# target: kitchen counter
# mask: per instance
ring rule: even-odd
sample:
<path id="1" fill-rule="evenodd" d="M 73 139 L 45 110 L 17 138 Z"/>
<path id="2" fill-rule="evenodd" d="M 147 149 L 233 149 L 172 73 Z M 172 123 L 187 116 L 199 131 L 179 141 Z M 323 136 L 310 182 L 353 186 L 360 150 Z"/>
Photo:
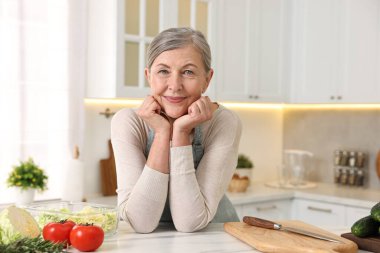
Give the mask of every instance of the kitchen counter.
<path id="1" fill-rule="evenodd" d="M 266 201 L 292 199 L 296 198 L 313 200 L 337 204 L 366 208 L 370 208 L 380 201 L 380 191 L 371 189 L 341 186 L 333 184 L 319 183 L 314 188 L 304 189 L 286 189 L 269 187 L 262 183 L 253 182 L 246 192 L 242 193 L 227 193 L 227 196 L 231 199 L 232 204 L 236 205 Z M 113 205 L 117 204 L 116 196 L 109 197 L 96 197 L 88 198 L 88 201 L 98 203 Z"/>
<path id="2" fill-rule="evenodd" d="M 232 252 L 259 252 L 243 242 L 228 234 L 223 229 L 223 224 L 219 223 L 212 223 L 206 228 L 201 231 L 193 233 L 183 233 L 175 231 L 174 227 L 167 225 L 161 226 L 151 234 L 141 234 L 135 233 L 131 227 L 126 222 L 121 222 L 120 224 L 118 233 L 112 237 L 106 239 L 101 247 L 95 252 L 130 253 L 139 253 L 150 252 L 161 253 L 180 252 L 185 253 L 189 252 L 193 253 Z M 330 231 L 336 234 L 340 234 L 347 231 L 335 229 L 330 229 Z M 73 249 L 69 252 L 79 252 Z M 368 251 L 357 251 L 363 253 Z"/>
<path id="3" fill-rule="evenodd" d="M 270 187 L 267 186 L 263 183 L 254 183 L 243 193 L 228 193 L 229 198 L 234 205 L 259 202 L 271 200 L 280 200 L 298 198 L 325 202 L 365 208 L 370 208 L 380 201 L 380 191 L 366 188 L 350 187 L 332 184 L 320 183 L 316 184 L 316 187 L 307 189 L 286 189 Z"/>

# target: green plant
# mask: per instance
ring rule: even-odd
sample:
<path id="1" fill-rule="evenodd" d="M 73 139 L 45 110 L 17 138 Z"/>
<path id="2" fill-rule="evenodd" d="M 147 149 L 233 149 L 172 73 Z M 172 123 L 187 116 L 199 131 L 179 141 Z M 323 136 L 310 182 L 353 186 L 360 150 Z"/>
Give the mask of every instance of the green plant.
<path id="1" fill-rule="evenodd" d="M 43 169 L 36 165 L 31 157 L 26 161 L 20 161 L 20 164 L 17 166 L 13 166 L 13 169 L 9 175 L 7 181 L 7 185 L 10 187 L 14 186 L 15 187 L 19 187 L 25 190 L 30 188 L 38 190 L 43 191 L 47 189 L 47 180 L 48 178 Z"/>
<path id="2" fill-rule="evenodd" d="M 239 154 L 238 159 L 237 167 L 238 169 L 241 168 L 252 168 L 254 167 L 253 163 L 248 156 L 241 154 Z"/>

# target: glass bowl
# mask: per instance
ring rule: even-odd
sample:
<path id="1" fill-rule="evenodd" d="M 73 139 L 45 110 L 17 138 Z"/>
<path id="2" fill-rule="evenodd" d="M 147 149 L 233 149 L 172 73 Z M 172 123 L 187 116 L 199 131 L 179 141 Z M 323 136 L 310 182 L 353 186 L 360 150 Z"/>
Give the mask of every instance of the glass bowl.
<path id="1" fill-rule="evenodd" d="M 113 206 L 92 203 L 84 202 L 76 202 L 60 201 L 58 202 L 35 203 L 27 206 L 25 208 L 36 220 L 41 229 L 49 222 L 58 222 L 62 220 L 71 220 L 78 224 L 93 224 L 102 227 L 106 237 L 116 234 L 119 220 L 117 207 Z"/>

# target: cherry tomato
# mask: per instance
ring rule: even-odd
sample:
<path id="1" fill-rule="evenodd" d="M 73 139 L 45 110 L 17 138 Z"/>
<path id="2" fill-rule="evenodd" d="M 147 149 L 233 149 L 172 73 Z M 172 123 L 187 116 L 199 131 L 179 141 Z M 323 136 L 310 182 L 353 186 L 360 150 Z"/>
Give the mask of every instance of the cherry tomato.
<path id="1" fill-rule="evenodd" d="M 59 222 L 52 222 L 45 225 L 42 232 L 43 232 L 43 239 L 51 241 L 57 243 L 64 243 L 70 245 L 70 232 L 75 225 L 76 224 L 72 221 L 67 220 L 63 220 Z"/>
<path id="2" fill-rule="evenodd" d="M 104 232 L 102 228 L 98 226 L 90 224 L 86 224 L 84 225 L 80 224 L 74 226 L 70 233 L 70 239 L 72 246 L 81 251 L 87 252 L 91 251 L 95 251 L 97 249 L 102 245 L 104 238 Z"/>

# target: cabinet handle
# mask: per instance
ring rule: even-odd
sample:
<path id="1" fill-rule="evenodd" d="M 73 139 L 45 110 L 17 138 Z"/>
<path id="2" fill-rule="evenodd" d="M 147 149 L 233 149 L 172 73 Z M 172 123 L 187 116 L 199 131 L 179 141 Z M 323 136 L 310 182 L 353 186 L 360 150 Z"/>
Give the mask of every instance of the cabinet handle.
<path id="1" fill-rule="evenodd" d="M 271 205 L 273 206 L 258 207 L 256 207 L 256 209 L 258 212 L 270 210 L 275 209 L 277 209 L 277 206 L 275 205 Z"/>
<path id="2" fill-rule="evenodd" d="M 259 99 L 259 96 L 257 95 L 249 95 L 249 99 Z"/>
<path id="3" fill-rule="evenodd" d="M 315 211 L 328 213 L 332 213 L 332 210 L 330 209 L 319 208 L 317 207 L 308 206 L 307 209 L 310 210 Z"/>
<path id="4" fill-rule="evenodd" d="M 333 100 L 335 99 L 335 96 L 330 96 L 330 99 Z"/>
<path id="5" fill-rule="evenodd" d="M 337 96 L 337 99 L 340 100 L 342 99 L 342 96 Z"/>

